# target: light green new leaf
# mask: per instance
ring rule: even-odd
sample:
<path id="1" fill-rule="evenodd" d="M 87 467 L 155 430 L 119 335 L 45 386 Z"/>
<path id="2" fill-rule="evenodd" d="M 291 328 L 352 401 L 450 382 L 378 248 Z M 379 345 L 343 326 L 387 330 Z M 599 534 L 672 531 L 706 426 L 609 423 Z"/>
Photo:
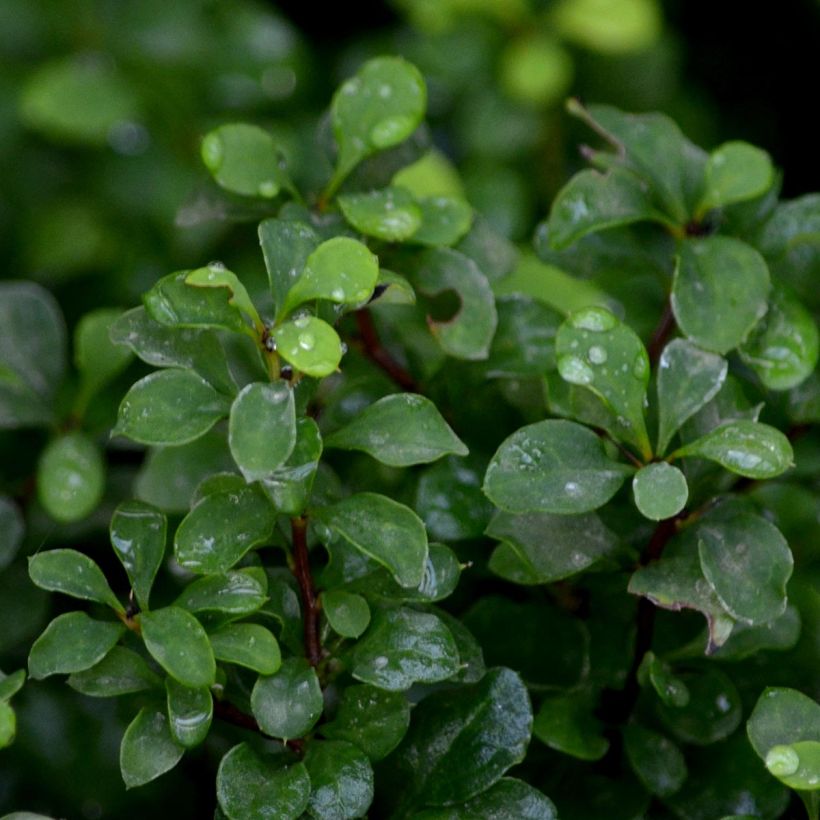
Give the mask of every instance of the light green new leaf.
<path id="1" fill-rule="evenodd" d="M 229 571 L 224 574 L 204 576 L 189 583 L 174 603 L 190 612 L 213 612 L 234 615 L 248 615 L 260 609 L 267 600 L 265 585 L 249 570 Z"/>
<path id="2" fill-rule="evenodd" d="M 676 450 L 669 458 L 696 456 L 714 461 L 732 472 L 752 479 L 763 479 L 775 477 L 793 466 L 793 452 L 790 442 L 784 434 L 775 428 L 765 424 L 748 420 L 738 420 L 725 423 L 706 435 Z"/>
<path id="3" fill-rule="evenodd" d="M 658 521 L 671 518 L 679 513 L 684 507 L 688 498 L 688 486 L 684 474 L 676 467 L 665 462 L 660 462 L 647 465 L 639 470 L 634 476 L 632 486 L 635 503 L 639 511 L 648 519 Z"/>
<path id="4" fill-rule="evenodd" d="M 705 238 L 686 240 L 681 243 L 676 263 L 671 299 L 672 310 L 679 326 L 689 339 L 707 350 L 725 354 L 740 345 L 766 312 L 770 283 L 768 267 L 762 256 L 748 244 L 727 236 L 713 236 Z"/>
<path id="5" fill-rule="evenodd" d="M 70 675 L 66 682 L 75 690 L 92 697 L 113 697 L 158 688 L 162 685 L 160 678 L 149 668 L 142 656 L 122 646 L 115 646 L 104 658 L 90 668 Z"/>
<path id="6" fill-rule="evenodd" d="M 183 685 L 169 677 L 165 682 L 167 697 L 167 707 L 170 731 L 173 740 L 187 749 L 196 746 L 204 741 L 210 728 L 213 716 L 213 703 L 210 691 L 207 687 L 191 688 Z"/>
<path id="7" fill-rule="evenodd" d="M 360 233 L 390 242 L 399 242 L 407 239 L 415 234 L 422 224 L 422 211 L 409 192 L 401 188 L 390 187 L 385 189 L 371 192 L 346 194 L 338 197 L 338 203 L 345 218 Z"/>
<path id="8" fill-rule="evenodd" d="M 281 383 L 272 384 L 252 383 L 243 388 L 231 407 L 229 423 L 229 445 L 234 459 L 248 483 L 266 478 L 285 463 L 292 451 L 296 440 L 296 423 L 293 391 L 287 384 Z"/>
<path id="9" fill-rule="evenodd" d="M 218 420 L 228 415 L 230 407 L 230 400 L 193 372 L 174 368 L 153 373 L 134 384 L 123 399 L 119 407 L 118 420 L 111 436 L 122 435 L 140 443 L 154 445 L 180 445 L 194 440 L 208 432 Z"/>
<path id="10" fill-rule="evenodd" d="M 370 610 L 366 600 L 360 595 L 342 590 L 328 590 L 321 595 L 322 609 L 331 627 L 339 635 L 350 638 L 358 638 L 363 634 L 370 622 Z"/>
<path id="11" fill-rule="evenodd" d="M 649 458 L 652 454 L 644 418 L 644 404 L 650 371 L 648 355 L 638 336 L 609 311 L 600 307 L 591 307 L 573 313 L 559 329 L 556 338 L 556 354 L 559 373 L 566 382 L 588 388 L 602 399 L 617 417 L 619 437 L 637 446 L 644 458 Z"/>
<path id="12" fill-rule="evenodd" d="M 115 344 L 110 340 L 109 331 L 114 322 L 119 318 L 121 311 L 115 308 L 103 308 L 85 314 L 76 326 L 74 334 L 74 362 L 82 377 L 84 396 L 90 397 L 99 389 L 121 372 L 130 362 L 132 355 L 130 351 Z"/>
<path id="13" fill-rule="evenodd" d="M 593 715 L 594 701 L 583 692 L 550 696 L 544 700 L 535 717 L 533 725 L 533 735 L 550 747 L 560 752 L 585 761 L 599 760 L 606 752 L 609 747 L 609 742 L 603 735 L 603 726 Z"/>
<path id="14" fill-rule="evenodd" d="M 767 769 L 781 781 L 791 788 L 806 791 L 815 791 L 820 790 L 820 740 L 802 741 L 788 745 L 773 746 L 766 755 L 765 762 Z"/>
<path id="15" fill-rule="evenodd" d="M 624 746 L 627 757 L 633 770 L 641 781 L 652 794 L 662 797 L 675 793 L 685 781 L 688 774 L 684 757 L 678 746 L 663 735 L 633 723 L 626 726 L 624 732 Z"/>
<path id="16" fill-rule="evenodd" d="M 216 671 L 213 653 L 205 631 L 193 615 L 176 605 L 160 609 L 141 613 L 140 618 L 141 634 L 149 652 L 165 671 L 181 684 L 194 688 L 213 686 Z"/>
<path id="17" fill-rule="evenodd" d="M 449 454 L 467 456 L 468 450 L 442 417 L 432 401 L 421 395 L 404 393 L 390 395 L 378 400 L 364 409 L 346 426 L 325 438 L 325 445 L 329 447 L 362 450 L 383 463 L 392 466 L 399 467 L 431 462 Z"/>
<path id="18" fill-rule="evenodd" d="M 52 621 L 34 643 L 30 651 L 28 660 L 29 676 L 35 679 L 41 679 L 53 674 L 68 674 L 85 670 L 95 665 L 113 648 L 125 630 L 121 623 L 95 621 L 82 611 L 72 611 L 59 616 Z"/>
<path id="19" fill-rule="evenodd" d="M 728 362 L 720 356 L 703 350 L 688 340 L 676 339 L 666 345 L 660 357 L 657 380 L 658 410 L 658 431 L 657 454 L 663 455 L 671 438 L 683 424 L 715 396 L 725 381 L 728 369 Z"/>
<path id="20" fill-rule="evenodd" d="M 61 436 L 50 442 L 41 454 L 37 469 L 37 493 L 39 501 L 50 516 L 61 523 L 68 523 L 81 520 L 91 514 L 100 502 L 105 488 L 105 463 L 98 447 L 87 435 L 81 432 L 72 432 Z"/>
<path id="21" fill-rule="evenodd" d="M 120 748 L 120 770 L 127 789 L 146 784 L 173 768 L 183 756 L 184 748 L 176 743 L 170 732 L 168 717 L 157 707 L 144 707 L 137 715 L 125 731 Z"/>
<path id="22" fill-rule="evenodd" d="M 185 279 L 185 285 L 203 288 L 225 288 L 228 292 L 228 304 L 236 307 L 250 320 L 257 332 L 261 332 L 263 328 L 263 323 L 246 289 L 235 274 L 227 269 L 221 262 L 213 262 L 205 267 L 197 269 L 188 274 Z"/>
<path id="23" fill-rule="evenodd" d="M 330 507 L 319 509 L 314 512 L 314 518 L 347 541 L 359 551 L 386 567 L 401 586 L 406 588 L 417 587 L 422 583 L 428 552 L 427 536 L 423 523 L 411 509 L 385 496 L 368 492 L 354 495 Z"/>
<path id="24" fill-rule="evenodd" d="M 320 378 L 330 375 L 337 370 L 343 354 L 342 344 L 336 331 L 327 323 L 313 316 L 302 316 L 277 327 L 272 334 L 278 352 L 281 358 L 306 375 Z"/>
<path id="25" fill-rule="evenodd" d="M 251 709 L 262 731 L 271 736 L 285 740 L 300 737 L 310 730 L 320 717 L 324 706 L 321 688 L 315 671 L 304 658 L 293 657 L 285 660 L 275 675 L 258 677 L 251 694 Z"/>
<path id="26" fill-rule="evenodd" d="M 275 637 L 269 630 L 257 624 L 242 623 L 226 625 L 208 636 L 215 656 L 218 661 L 240 665 L 264 675 L 274 675 L 281 667 L 281 652 Z"/>
<path id="27" fill-rule="evenodd" d="M 561 420 L 547 420 L 523 427 L 503 441 L 487 468 L 484 483 L 484 493 L 502 510 L 515 513 L 543 512 L 567 515 L 589 512 L 605 504 L 615 493 L 628 475 L 633 472 L 632 468 L 609 459 L 599 438 L 589 429 L 573 422 Z"/>
<path id="28" fill-rule="evenodd" d="M 276 513 L 264 493 L 257 486 L 247 486 L 241 489 L 217 492 L 207 496 L 194 507 L 181 523 L 175 535 L 174 544 L 175 557 L 182 567 L 201 574 L 225 572 L 241 559 L 248 550 L 269 540 L 275 523 Z"/>
<path id="29" fill-rule="evenodd" d="M 364 752 L 351 743 L 337 740 L 311 742 L 304 760 L 311 781 L 311 794 L 307 813 L 320 820 L 349 820 L 365 816 L 373 800 L 374 792 L 374 775 L 370 762 Z"/>
<path id="30" fill-rule="evenodd" d="M 37 554 L 28 558 L 29 574 L 33 582 L 40 588 L 58 592 L 78 598 L 94 601 L 108 605 L 118 612 L 125 612 L 123 607 L 111 589 L 103 573 L 97 564 L 85 555 L 72 549 L 57 549 Z"/>
<path id="31" fill-rule="evenodd" d="M 473 211 L 470 205 L 461 197 L 439 196 L 417 198 L 416 203 L 420 210 L 422 220 L 421 224 L 408 241 L 412 243 L 433 247 L 454 245 L 468 233 L 473 221 Z"/>
<path id="32" fill-rule="evenodd" d="M 218 770 L 216 784 L 218 802 L 221 809 L 230 820 L 296 820 L 302 816 L 307 807 L 311 789 L 311 782 L 304 764 L 300 761 L 286 767 L 274 758 L 260 756 L 246 742 L 234 747 L 223 757 Z"/>
<path id="33" fill-rule="evenodd" d="M 769 155 L 764 151 L 747 143 L 739 141 L 733 141 L 722 144 L 710 154 L 705 171 L 703 195 L 697 208 L 698 214 L 704 214 L 713 208 L 718 208 L 755 198 L 770 188 L 774 180 L 774 169 Z"/>

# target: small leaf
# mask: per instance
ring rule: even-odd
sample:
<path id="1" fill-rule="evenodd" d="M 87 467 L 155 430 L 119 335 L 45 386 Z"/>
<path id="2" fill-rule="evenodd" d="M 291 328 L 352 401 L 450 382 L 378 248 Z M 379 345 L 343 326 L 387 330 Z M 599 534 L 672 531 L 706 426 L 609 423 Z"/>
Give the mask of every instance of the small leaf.
<path id="1" fill-rule="evenodd" d="M 754 421 L 739 420 L 726 423 L 704 436 L 676 450 L 670 458 L 696 456 L 714 461 L 734 473 L 754 479 L 772 478 L 781 474 L 793 466 L 793 450 L 787 437 L 774 427 Z"/>
<path id="2" fill-rule="evenodd" d="M 374 775 L 369 760 L 361 750 L 351 743 L 337 740 L 313 741 L 308 748 L 304 763 L 310 776 L 311 794 L 307 812 L 313 817 L 322 820 L 346 820 L 365 816 L 373 800 L 374 790 Z"/>
<path id="3" fill-rule="evenodd" d="M 185 750 L 175 742 L 170 733 L 167 716 L 158 708 L 144 707 L 137 715 L 125 731 L 120 748 L 120 767 L 123 779 L 128 789 L 148 783 L 173 768 L 179 762 Z"/>
<path id="4" fill-rule="evenodd" d="M 188 274 L 185 279 L 185 284 L 202 288 L 225 288 L 228 293 L 228 304 L 236 307 L 251 321 L 258 333 L 264 326 L 254 305 L 246 289 L 235 274 L 225 268 L 221 262 L 213 262 L 203 268 L 197 269 Z"/>
<path id="5" fill-rule="evenodd" d="M 711 153 L 705 169 L 704 191 L 698 209 L 701 214 L 713 208 L 718 208 L 752 199 L 764 193 L 774 183 L 774 170 L 769 155 L 764 151 L 744 142 L 735 141 L 725 143 Z"/>
<path id="6" fill-rule="evenodd" d="M 332 506 L 314 511 L 314 518 L 342 537 L 358 550 L 386 567 L 402 587 L 418 587 L 423 579 L 428 550 L 427 536 L 422 522 L 411 509 L 387 497 L 373 493 L 359 493 Z"/>
<path id="7" fill-rule="evenodd" d="M 177 369 L 169 369 L 150 374 L 133 385 L 120 404 L 117 423 L 111 435 L 122 435 L 140 443 L 154 445 L 180 445 L 194 440 L 208 432 L 218 420 L 228 415 L 230 407 L 230 401 L 192 371 Z"/>
<path id="8" fill-rule="evenodd" d="M 359 595 L 342 590 L 330 590 L 323 593 L 321 597 L 322 607 L 330 625 L 338 635 L 349 638 L 357 638 L 363 634 L 370 621 L 370 610 L 366 600 Z"/>
<path id="9" fill-rule="evenodd" d="M 246 743 L 240 743 L 225 754 L 219 766 L 216 783 L 219 806 L 230 820 L 297 820 L 307 808 L 311 789 L 310 778 L 302 761 L 285 767 L 272 756 L 261 757 Z"/>
<path id="10" fill-rule="evenodd" d="M 0 701 L 0 750 L 10 745 L 14 740 L 16 733 L 16 716 L 14 711 L 9 704 L 4 701 Z"/>
<path id="11" fill-rule="evenodd" d="M 235 615 L 248 615 L 258 610 L 267 600 L 264 587 L 249 571 L 228 571 L 223 575 L 208 575 L 189 584 L 176 600 L 175 605 L 182 607 L 191 612 L 214 612 Z"/>
<path id="12" fill-rule="evenodd" d="M 678 708 L 686 706 L 690 699 L 690 694 L 686 685 L 675 673 L 671 665 L 658 658 L 651 652 L 647 652 L 639 667 L 638 676 L 642 685 L 649 683 L 663 703 L 669 706 Z"/>
<path id="13" fill-rule="evenodd" d="M 383 463 L 392 466 L 399 467 L 432 462 L 448 454 L 467 455 L 468 450 L 445 421 L 433 403 L 425 397 L 417 394 L 402 393 L 390 395 L 378 400 L 358 414 L 346 426 L 325 438 L 325 445 L 329 447 L 362 450 Z"/>
<path id="14" fill-rule="evenodd" d="M 296 425 L 293 390 L 284 383 L 269 384 L 253 383 L 243 388 L 231 407 L 229 423 L 229 443 L 232 455 L 248 483 L 268 477 L 286 462 L 292 451 L 296 440 Z"/>
<path id="15" fill-rule="evenodd" d="M 104 658 L 90 668 L 70 675 L 67 682 L 72 688 L 88 696 L 97 697 L 113 697 L 161 687 L 161 680 L 148 666 L 141 656 L 131 650 L 116 645 Z"/>
<path id="16" fill-rule="evenodd" d="M 459 197 L 441 196 L 420 197 L 416 202 L 421 214 L 421 224 L 408 241 L 412 243 L 433 247 L 446 247 L 454 245 L 469 232 L 473 219 L 473 210 L 465 200 Z"/>
<path id="17" fill-rule="evenodd" d="M 241 195 L 271 199 L 289 185 L 283 166 L 283 157 L 274 139 L 264 130 L 258 126 L 242 123 L 231 123 L 212 130 L 202 139 L 201 154 L 204 163 L 218 184 L 227 190 Z"/>
<path id="18" fill-rule="evenodd" d="M 678 746 L 663 735 L 636 724 L 630 724 L 624 729 L 625 752 L 633 769 L 641 781 L 652 794 L 662 797 L 672 794 L 678 790 L 688 776 L 684 757 Z"/>
<path id="19" fill-rule="evenodd" d="M 799 742 L 789 745 L 773 746 L 766 755 L 765 762 L 767 769 L 781 781 L 791 788 L 796 790 L 815 791 L 820 789 L 820 741 L 813 740 Z"/>
<path id="20" fill-rule="evenodd" d="M 37 494 L 40 502 L 51 517 L 62 523 L 78 521 L 90 515 L 99 504 L 105 488 L 105 465 L 98 446 L 84 433 L 74 432 L 55 438 L 42 452 L 37 469 Z"/>
<path id="21" fill-rule="evenodd" d="M 523 427 L 504 441 L 489 464 L 484 483 L 484 491 L 497 506 L 510 513 L 545 512 L 567 515 L 588 512 L 605 504 L 615 493 L 632 470 L 627 466 L 610 460 L 606 455 L 601 441 L 591 430 L 572 422 L 560 420 L 547 420 Z"/>
<path id="22" fill-rule="evenodd" d="M 305 316 L 286 322 L 275 329 L 272 334 L 279 355 L 296 369 L 309 376 L 320 378 L 330 375 L 337 370 L 343 354 L 341 342 L 337 333 L 331 326 L 322 320 L 312 316 Z"/>
<path id="23" fill-rule="evenodd" d="M 240 623 L 242 624 L 229 624 L 210 634 L 209 637 L 215 657 L 218 661 L 240 665 L 264 675 L 274 675 L 281 666 L 281 653 L 276 639 L 270 631 L 256 624 Z"/>
<path id="24" fill-rule="evenodd" d="M 4 495 L 0 495 L 0 571 L 11 563 L 17 553 L 22 542 L 25 530 L 25 523 L 18 507 L 11 499 Z"/>
<path id="25" fill-rule="evenodd" d="M 263 493 L 256 486 L 247 486 L 239 490 L 218 492 L 207 496 L 195 506 L 178 527 L 174 541 L 175 556 L 180 565 L 192 571 L 204 574 L 225 572 L 235 564 L 253 547 L 265 543 L 271 538 L 277 514 Z"/>
<path id="26" fill-rule="evenodd" d="M 140 617 L 141 632 L 146 648 L 163 669 L 180 683 L 193 688 L 213 686 L 215 678 L 215 661 L 206 633 L 194 616 L 177 606 L 170 606 L 161 609 L 142 613 Z"/>
<path id="27" fill-rule="evenodd" d="M 253 688 L 251 699 L 252 712 L 263 732 L 271 736 L 285 740 L 300 737 L 310 730 L 320 717 L 323 709 L 323 696 L 316 673 L 304 658 L 289 658 L 283 662 L 278 672 L 270 676 L 260 676 Z"/>
<path id="28" fill-rule="evenodd" d="M 118 623 L 95 621 L 84 612 L 74 611 L 59 616 L 52 621 L 34 643 L 29 654 L 28 664 L 30 678 L 39 679 L 58 673 L 68 674 L 88 669 L 100 661 L 117 643 L 124 631 L 124 627 Z"/>
<path id="29" fill-rule="evenodd" d="M 115 345 L 109 338 L 109 330 L 120 314 L 119 309 L 103 308 L 85 314 L 75 328 L 74 339 L 74 354 L 75 364 L 82 377 L 85 395 L 90 397 L 117 375 L 127 366 L 132 357 L 130 351 Z"/>
<path id="30" fill-rule="evenodd" d="M 747 337 L 752 329 L 766 313 L 770 282 L 768 267 L 762 256 L 750 246 L 736 239 L 723 236 L 713 236 L 705 238 L 681 242 L 677 260 L 671 297 L 672 310 L 679 326 L 689 339 L 707 350 L 725 354 L 740 345 Z"/>
<path id="31" fill-rule="evenodd" d="M 58 549 L 39 553 L 28 558 L 29 574 L 33 582 L 40 588 L 58 592 L 78 598 L 94 601 L 108 605 L 118 612 L 124 612 L 124 609 L 110 587 L 102 571 L 94 561 L 78 551 L 67 549 Z"/>
<path id="32" fill-rule="evenodd" d="M 459 652 L 451 633 L 441 620 L 434 615 L 405 608 L 376 612 L 367 632 L 352 649 L 350 655 L 350 671 L 356 679 L 390 691 L 403 691 L 418 682 L 431 683 L 447 679 L 459 670 Z"/>
<path id="33" fill-rule="evenodd" d="M 171 678 L 167 678 L 165 683 L 167 695 L 167 705 L 170 733 L 175 742 L 186 748 L 191 748 L 203 742 L 209 731 L 213 715 L 213 704 L 210 691 L 207 687 L 193 688 L 181 685 Z"/>
<path id="34" fill-rule="evenodd" d="M 422 224 L 422 212 L 411 194 L 402 188 L 389 187 L 383 190 L 342 195 L 338 197 L 338 203 L 345 218 L 360 233 L 390 242 L 400 242 L 412 236 Z"/>
<path id="35" fill-rule="evenodd" d="M 688 498 L 688 486 L 684 474 L 676 467 L 665 462 L 660 462 L 647 465 L 639 470 L 634 477 L 632 486 L 635 503 L 641 513 L 650 520 L 659 521 L 671 518 L 679 513 L 684 507 Z"/>
<path id="36" fill-rule="evenodd" d="M 657 382 L 658 406 L 658 434 L 657 455 L 663 455 L 670 440 L 684 422 L 694 415 L 716 395 L 726 379 L 728 364 L 722 356 L 702 350 L 688 340 L 676 339 L 665 346 L 660 358 Z"/>
<path id="37" fill-rule="evenodd" d="M 544 700 L 535 717 L 533 728 L 533 735 L 555 750 L 582 760 L 592 761 L 600 759 L 606 752 L 609 747 L 609 741 L 604 738 L 602 725 L 594 716 L 592 710 L 593 704 L 588 696 L 580 692 L 561 695 L 551 696 Z"/>
<path id="38" fill-rule="evenodd" d="M 322 732 L 327 738 L 348 741 L 363 750 L 373 762 L 383 759 L 398 745 L 410 725 L 410 705 L 404 693 L 387 691 L 365 684 L 349 686 L 344 690 L 339 708 L 332 722 L 322 725 Z"/>
<path id="39" fill-rule="evenodd" d="M 5 675 L 0 671 L 0 702 L 4 702 L 9 700 L 21 689 L 25 682 L 26 678 L 26 673 L 24 669 L 20 669 L 9 675 Z"/>

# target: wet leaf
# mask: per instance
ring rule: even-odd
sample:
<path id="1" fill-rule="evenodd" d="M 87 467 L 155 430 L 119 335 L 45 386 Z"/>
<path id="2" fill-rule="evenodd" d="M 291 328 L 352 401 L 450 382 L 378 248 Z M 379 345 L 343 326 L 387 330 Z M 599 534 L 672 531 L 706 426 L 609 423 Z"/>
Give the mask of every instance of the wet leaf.
<path id="1" fill-rule="evenodd" d="M 433 247 L 454 245 L 469 232 L 473 219 L 473 211 L 469 204 L 460 197 L 440 196 L 419 197 L 416 202 L 421 214 L 421 224 L 408 240 L 414 244 L 419 244 Z"/>
<path id="2" fill-rule="evenodd" d="M 141 634 L 149 652 L 165 671 L 181 684 L 194 688 L 213 686 L 215 678 L 215 663 L 213 653 L 205 631 L 193 615 L 177 606 L 170 606 L 161 609 L 141 613 L 140 618 Z"/>
<path id="3" fill-rule="evenodd" d="M 248 571 L 228 571 L 221 575 L 210 575 L 191 581 L 174 603 L 192 612 L 215 612 L 233 615 L 248 615 L 260 609 L 267 599 L 266 590 L 262 583 Z"/>
<path id="4" fill-rule="evenodd" d="M 173 740 L 170 732 L 168 717 L 156 707 L 144 707 L 137 715 L 125 731 L 120 748 L 120 769 L 127 789 L 146 784 L 173 768 L 179 762 L 185 750 Z"/>
<path id="5" fill-rule="evenodd" d="M 512 778 L 503 778 L 492 786 L 464 803 L 445 808 L 427 809 L 413 815 L 416 820 L 473 820 L 477 818 L 506 818 L 520 820 L 558 820 L 557 810 L 551 800 L 534 788 L 523 781 Z"/>
<path id="6" fill-rule="evenodd" d="M 735 141 L 724 143 L 711 153 L 705 169 L 704 191 L 698 207 L 699 213 L 704 213 L 713 208 L 719 208 L 751 199 L 765 192 L 774 183 L 774 169 L 769 155 L 764 151 L 744 142 Z"/>
<path id="7" fill-rule="evenodd" d="M 210 691 L 207 687 L 191 688 L 180 684 L 171 678 L 167 678 L 165 684 L 167 696 L 167 705 L 170 733 L 175 742 L 186 748 L 190 748 L 202 743 L 208 734 L 213 716 L 213 704 Z"/>
<path id="8" fill-rule="evenodd" d="M 665 462 L 660 462 L 647 465 L 639 470 L 634 476 L 632 486 L 635 503 L 641 513 L 650 520 L 659 521 L 670 518 L 678 514 L 684 507 L 688 498 L 688 488 L 685 476 L 678 468 Z"/>
<path id="9" fill-rule="evenodd" d="M 242 624 L 229 624 L 210 634 L 209 637 L 215 657 L 218 661 L 240 665 L 258 672 L 262 675 L 271 675 L 277 672 L 281 665 L 281 653 L 276 639 L 270 631 L 257 624 L 240 623 Z"/>
<path id="10" fill-rule="evenodd" d="M 144 659 L 134 651 L 115 645 L 104 658 L 88 669 L 70 675 L 67 682 L 72 688 L 86 695 L 94 697 L 113 697 L 158 688 L 162 685 L 160 678 L 150 669 Z"/>
<path id="11" fill-rule="evenodd" d="M 343 354 L 342 344 L 336 331 L 327 323 L 313 316 L 303 316 L 287 322 L 277 327 L 272 334 L 278 352 L 281 358 L 306 375 L 320 378 L 330 375 L 337 370 Z"/>
<path id="12" fill-rule="evenodd" d="M 29 574 L 33 582 L 40 588 L 58 592 L 78 598 L 94 601 L 108 605 L 118 612 L 124 612 L 124 609 L 110 587 L 104 575 L 98 565 L 84 554 L 70 549 L 58 549 L 39 553 L 28 558 Z"/>
<path id="13" fill-rule="evenodd" d="M 303 761 L 310 777 L 311 793 L 307 811 L 313 817 L 322 820 L 345 820 L 364 816 L 373 800 L 374 788 L 374 777 L 372 768 L 366 755 L 353 744 L 338 740 L 312 742 Z"/>
<path id="14" fill-rule="evenodd" d="M 422 224 L 422 211 L 409 192 L 401 188 L 390 187 L 383 190 L 342 195 L 338 197 L 338 202 L 345 219 L 360 233 L 390 242 L 400 242 L 412 236 Z"/>
<path id="15" fill-rule="evenodd" d="M 263 732 L 273 737 L 288 739 L 301 737 L 312 728 L 321 715 L 323 708 L 322 692 L 315 671 L 304 658 L 290 658 L 285 660 L 275 675 L 258 677 L 251 695 L 251 705 L 253 713 Z"/>
<path id="16" fill-rule="evenodd" d="M 237 308 L 250 320 L 257 332 L 262 332 L 263 325 L 258 313 L 246 289 L 235 274 L 227 269 L 221 262 L 213 262 L 203 268 L 197 269 L 188 274 L 185 279 L 185 284 L 200 288 L 226 289 L 228 296 L 228 304 Z"/>
<path id="17" fill-rule="evenodd" d="M 360 595 L 342 590 L 329 590 L 321 594 L 322 609 L 331 627 L 338 635 L 349 638 L 358 638 L 364 633 L 370 621 L 370 610 L 366 600 Z"/>

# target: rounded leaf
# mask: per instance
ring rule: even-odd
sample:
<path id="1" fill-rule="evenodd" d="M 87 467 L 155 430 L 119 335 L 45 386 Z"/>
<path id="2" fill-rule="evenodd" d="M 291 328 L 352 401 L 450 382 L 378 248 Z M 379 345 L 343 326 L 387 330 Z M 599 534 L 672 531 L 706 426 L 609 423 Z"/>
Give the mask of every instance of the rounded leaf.
<path id="1" fill-rule="evenodd" d="M 329 324 L 313 316 L 303 316 L 283 324 L 276 328 L 272 335 L 279 355 L 295 369 L 309 376 L 320 378 L 330 375 L 337 370 L 343 354 L 341 342 L 337 333 Z"/>
<path id="2" fill-rule="evenodd" d="M 390 242 L 399 242 L 412 236 L 422 224 L 422 214 L 412 195 L 404 189 L 391 187 L 383 190 L 342 195 L 338 197 L 338 202 L 345 219 L 360 233 Z"/>
<path id="3" fill-rule="evenodd" d="M 310 815 L 321 820 L 351 820 L 365 815 L 372 802 L 374 793 L 374 774 L 367 756 L 353 744 L 343 741 L 330 740 L 312 742 L 303 761 L 310 777 L 311 793 L 308 809 Z"/>
<path id="4" fill-rule="evenodd" d="M 210 634 L 209 637 L 215 657 L 218 661 L 240 665 L 258 672 L 262 675 L 274 675 L 281 666 L 281 654 L 278 642 L 271 632 L 258 624 L 241 623 L 227 625 Z"/>
<path id="5" fill-rule="evenodd" d="M 775 177 L 774 170 L 770 157 L 765 151 L 742 141 L 733 141 L 722 144 L 710 154 L 705 171 L 704 189 L 698 209 L 702 214 L 711 209 L 749 200 L 762 194 L 773 184 Z"/>
<path id="6" fill-rule="evenodd" d="M 262 731 L 271 736 L 286 740 L 300 737 L 310 730 L 320 717 L 324 706 L 321 688 L 315 670 L 302 658 L 289 658 L 283 662 L 279 670 L 273 676 L 259 676 L 251 694 L 251 709 Z"/>
<path id="7" fill-rule="evenodd" d="M 169 728 L 168 717 L 158 708 L 144 707 L 137 715 L 125 731 L 120 748 L 120 769 L 127 789 L 148 783 L 173 768 L 180 760 L 184 752 L 183 747 L 177 744 L 172 737 Z"/>
<path id="8" fill-rule="evenodd" d="M 190 748 L 200 744 L 206 737 L 210 727 L 213 715 L 213 704 L 210 691 L 207 687 L 191 688 L 180 684 L 172 678 L 166 678 L 167 706 L 170 732 L 175 741 L 186 748 Z"/>
<path id="9" fill-rule="evenodd" d="M 323 593 L 321 597 L 322 609 L 331 627 L 341 636 L 351 638 L 357 638 L 364 633 L 370 621 L 370 610 L 366 600 L 360 595 L 342 590 L 330 590 Z"/>
<path id="10" fill-rule="evenodd" d="M 141 613 L 140 618 L 141 634 L 149 652 L 165 671 L 181 684 L 194 688 L 209 687 L 214 683 L 216 670 L 214 656 L 206 633 L 195 617 L 185 610 L 174 605 L 157 610 Z"/>
<path id="11" fill-rule="evenodd" d="M 670 518 L 678 514 L 684 507 L 688 498 L 688 486 L 684 474 L 676 467 L 664 462 L 659 462 L 642 467 L 633 478 L 632 488 L 636 506 L 643 515 L 651 520 L 658 521 Z"/>
<path id="12" fill-rule="evenodd" d="M 76 432 L 62 436 L 52 441 L 42 453 L 37 470 L 37 487 L 38 499 L 50 516 L 63 524 L 77 521 L 89 516 L 101 501 L 105 485 L 105 465 L 98 446 L 83 433 Z"/>
<path id="13" fill-rule="evenodd" d="M 42 589 L 60 592 L 78 598 L 94 601 L 108 605 L 118 612 L 124 612 L 123 607 L 109 586 L 106 579 L 98 565 L 84 554 L 70 549 L 59 549 L 39 553 L 29 558 L 29 574 L 33 582 Z"/>

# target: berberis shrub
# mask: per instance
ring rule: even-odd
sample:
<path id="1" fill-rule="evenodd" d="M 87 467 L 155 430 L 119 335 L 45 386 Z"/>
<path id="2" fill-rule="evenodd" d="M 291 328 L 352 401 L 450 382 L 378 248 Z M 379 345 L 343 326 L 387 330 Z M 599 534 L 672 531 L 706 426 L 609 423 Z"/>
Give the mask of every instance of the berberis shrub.
<path id="1" fill-rule="evenodd" d="M 29 576 L 38 587 L 91 602 L 57 616 L 31 646 L 27 672 L 34 681 L 62 673 L 82 696 L 126 698 L 133 717 L 120 742 L 120 768 L 127 787 L 141 786 L 171 770 L 193 746 L 206 745 L 196 760 L 214 775 L 218 818 L 644 818 L 797 817 L 798 795 L 814 820 L 820 804 L 820 708 L 818 698 L 817 481 L 820 381 L 816 378 L 820 203 L 815 196 L 779 203 L 778 176 L 766 152 L 738 141 L 703 152 L 667 118 L 570 103 L 603 147 L 582 149 L 590 164 L 559 192 L 530 252 L 518 251 L 465 203 L 452 170 L 427 161 L 426 87 L 417 69 L 397 57 L 370 60 L 339 88 L 317 138 L 336 159 L 323 191 L 298 190 L 270 133 L 250 123 L 225 123 L 203 137 L 202 160 L 227 199 L 253 202 L 269 288 L 215 260 L 162 278 L 125 314 L 96 314 L 81 324 L 76 346 L 80 388 L 67 421 L 41 457 L 37 484 L 42 504 L 56 519 L 75 520 L 95 507 L 101 491 L 100 456 L 81 419 L 91 397 L 137 357 L 154 368 L 123 395 L 112 437 L 150 447 L 133 492 L 110 519 L 111 547 L 122 566 L 101 567 L 79 549 L 45 548 L 29 557 Z M 49 419 L 62 374 L 58 310 L 38 286 L 3 285 L 2 417 L 6 426 Z M 11 698 L 25 681 L 22 669 L 0 680 L 0 743 L 14 738 Z M 17 512 L 4 501 L 5 540 L 16 538 Z"/>

